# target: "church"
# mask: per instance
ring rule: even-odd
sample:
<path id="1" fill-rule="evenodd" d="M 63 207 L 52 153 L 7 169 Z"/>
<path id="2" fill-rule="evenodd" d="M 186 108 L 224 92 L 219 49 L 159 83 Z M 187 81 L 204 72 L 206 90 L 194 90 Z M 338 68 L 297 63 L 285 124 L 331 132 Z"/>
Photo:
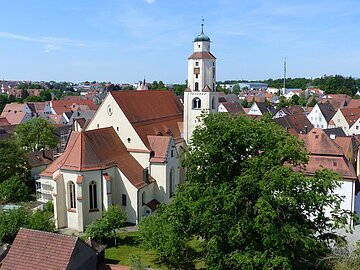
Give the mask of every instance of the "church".
<path id="1" fill-rule="evenodd" d="M 210 38 L 204 34 L 203 25 L 201 32 L 193 41 L 194 51 L 188 59 L 188 85 L 184 95 L 184 106 L 172 91 L 161 90 L 139 91 L 116 91 L 108 93 L 85 131 L 72 131 L 64 153 L 40 174 L 40 198 L 41 202 L 54 201 L 55 223 L 57 228 L 70 228 L 81 232 L 113 204 L 119 205 L 127 214 L 127 223 L 137 224 L 141 219 L 156 210 L 157 204 L 170 202 L 177 186 L 185 180 L 184 172 L 180 164 L 181 153 L 191 141 L 193 130 L 201 123 L 198 119 L 202 111 L 217 112 L 218 104 L 218 96 L 216 92 L 216 59 L 210 51 Z"/>

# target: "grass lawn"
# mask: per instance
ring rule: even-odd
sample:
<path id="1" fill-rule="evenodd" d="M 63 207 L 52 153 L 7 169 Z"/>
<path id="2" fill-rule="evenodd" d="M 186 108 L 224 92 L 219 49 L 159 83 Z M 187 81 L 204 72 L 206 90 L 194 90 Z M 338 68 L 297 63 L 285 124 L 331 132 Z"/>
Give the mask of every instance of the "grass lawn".
<path id="1" fill-rule="evenodd" d="M 157 260 L 157 256 L 151 252 L 147 251 L 140 247 L 140 243 L 138 235 L 138 232 L 124 232 L 118 234 L 117 243 L 117 247 L 112 246 L 108 247 L 105 251 L 105 258 L 107 263 L 126 265 L 130 266 L 129 258 L 133 255 L 140 255 L 142 264 L 146 267 L 150 267 L 156 269 L 163 269 L 165 270 L 169 268 L 160 264 Z"/>

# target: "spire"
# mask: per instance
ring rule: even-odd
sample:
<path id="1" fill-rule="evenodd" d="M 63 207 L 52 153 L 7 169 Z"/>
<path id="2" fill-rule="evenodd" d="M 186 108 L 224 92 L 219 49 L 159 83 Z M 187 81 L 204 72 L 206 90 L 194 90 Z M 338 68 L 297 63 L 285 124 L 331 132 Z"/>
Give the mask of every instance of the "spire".
<path id="1" fill-rule="evenodd" d="M 210 38 L 204 34 L 204 19 L 202 17 L 201 29 L 201 33 L 194 39 L 194 43 L 195 42 L 203 41 L 210 42 Z"/>

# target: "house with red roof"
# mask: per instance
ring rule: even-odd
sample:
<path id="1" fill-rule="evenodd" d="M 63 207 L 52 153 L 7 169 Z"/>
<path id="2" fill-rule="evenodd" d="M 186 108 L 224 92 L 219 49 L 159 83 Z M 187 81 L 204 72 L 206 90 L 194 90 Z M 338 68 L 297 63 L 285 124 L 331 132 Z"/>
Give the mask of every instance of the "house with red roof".
<path id="1" fill-rule="evenodd" d="M 348 155 L 353 142 L 345 137 L 341 139 L 335 137 L 331 138 L 320 128 L 315 128 L 306 134 L 298 134 L 299 138 L 303 140 L 309 154 L 309 160 L 305 167 L 297 168 L 297 170 L 301 171 L 306 175 L 314 175 L 316 171 L 326 168 L 338 173 L 342 178 L 340 184 L 333 192 L 344 198 L 341 204 L 341 208 L 350 211 L 359 213 L 360 207 L 360 202 L 358 192 L 359 180 L 351 160 Z M 328 208 L 328 212 L 332 211 Z"/>
<path id="2" fill-rule="evenodd" d="M 339 108 L 332 118 L 331 123 L 333 128 L 334 127 L 338 127 L 342 128 L 346 135 L 356 135 L 360 134 L 360 108 Z"/>
<path id="3" fill-rule="evenodd" d="M 84 270 L 94 270 L 98 269 L 96 252 L 92 247 L 77 237 L 29 229 L 21 228 L 18 232 L 14 241 L 6 256 L 0 264 L 0 270 L 25 270 L 29 269 L 44 270 L 57 270 L 61 269 Z"/>

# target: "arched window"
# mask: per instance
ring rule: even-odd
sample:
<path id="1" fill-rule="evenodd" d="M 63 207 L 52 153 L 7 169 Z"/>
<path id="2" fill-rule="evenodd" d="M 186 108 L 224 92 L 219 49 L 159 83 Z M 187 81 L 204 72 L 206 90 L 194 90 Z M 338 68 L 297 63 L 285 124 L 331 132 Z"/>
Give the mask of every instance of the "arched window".
<path id="1" fill-rule="evenodd" d="M 175 191 L 175 172 L 173 166 L 170 171 L 169 180 L 169 186 L 170 192 L 169 196 L 172 197 L 174 195 Z"/>
<path id="2" fill-rule="evenodd" d="M 90 210 L 93 210 L 97 209 L 97 189 L 96 184 L 93 180 L 89 185 L 89 198 Z"/>
<path id="3" fill-rule="evenodd" d="M 197 82 L 195 82 L 195 91 L 199 91 L 199 83 Z"/>
<path id="4" fill-rule="evenodd" d="M 192 108 L 195 109 L 200 109 L 201 107 L 201 101 L 200 99 L 196 97 L 196 99 L 195 97 L 192 101 Z"/>
<path id="5" fill-rule="evenodd" d="M 76 209 L 76 198 L 75 187 L 76 189 L 74 182 L 70 181 L 68 185 L 69 202 L 70 209 Z"/>

